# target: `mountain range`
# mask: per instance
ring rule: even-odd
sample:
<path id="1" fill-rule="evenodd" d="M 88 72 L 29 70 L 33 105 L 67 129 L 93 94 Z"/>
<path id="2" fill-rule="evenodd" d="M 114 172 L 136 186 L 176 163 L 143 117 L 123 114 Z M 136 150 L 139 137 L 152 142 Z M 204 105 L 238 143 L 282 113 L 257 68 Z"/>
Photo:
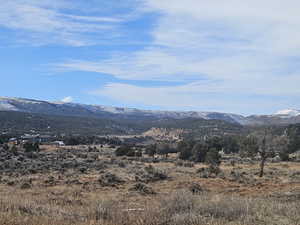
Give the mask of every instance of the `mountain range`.
<path id="1" fill-rule="evenodd" d="M 48 115 L 63 116 L 70 116 L 91 118 L 114 119 L 122 120 L 123 119 L 130 120 L 163 119 L 189 119 L 187 118 L 210 120 L 219 120 L 242 125 L 274 125 L 287 124 L 300 123 L 300 110 L 295 110 L 289 109 L 280 111 L 271 115 L 259 115 L 245 116 L 229 113 L 210 112 L 188 111 L 166 111 L 144 110 L 129 108 L 114 107 L 98 105 L 91 105 L 74 103 L 54 102 L 45 101 L 21 98 L 0 97 L 0 111 L 11 112 L 9 111 Z"/>

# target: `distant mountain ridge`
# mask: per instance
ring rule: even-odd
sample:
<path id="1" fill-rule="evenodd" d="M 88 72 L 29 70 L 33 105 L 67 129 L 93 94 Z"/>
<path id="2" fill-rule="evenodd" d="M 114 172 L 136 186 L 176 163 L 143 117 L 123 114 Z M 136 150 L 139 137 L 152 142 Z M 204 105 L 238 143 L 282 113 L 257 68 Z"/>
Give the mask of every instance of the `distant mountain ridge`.
<path id="1" fill-rule="evenodd" d="M 92 105 L 73 103 L 53 102 L 20 98 L 16 98 L 0 97 L 0 111 L 11 111 L 44 114 L 50 115 L 73 116 L 115 119 L 141 119 L 154 118 L 161 119 L 168 118 L 177 119 L 196 118 L 210 120 L 222 120 L 227 122 L 236 123 L 243 125 L 258 125 L 281 124 L 300 123 L 300 110 L 283 110 L 271 115 L 261 115 L 245 116 L 229 113 L 208 112 L 188 111 L 166 111 L 142 110 L 131 108 L 114 107 L 98 105 Z"/>
<path id="2" fill-rule="evenodd" d="M 274 114 L 280 117 L 286 118 L 289 117 L 293 117 L 300 116 L 300 110 L 290 109 L 286 109 L 288 110 L 283 110 L 279 111 L 276 113 Z"/>

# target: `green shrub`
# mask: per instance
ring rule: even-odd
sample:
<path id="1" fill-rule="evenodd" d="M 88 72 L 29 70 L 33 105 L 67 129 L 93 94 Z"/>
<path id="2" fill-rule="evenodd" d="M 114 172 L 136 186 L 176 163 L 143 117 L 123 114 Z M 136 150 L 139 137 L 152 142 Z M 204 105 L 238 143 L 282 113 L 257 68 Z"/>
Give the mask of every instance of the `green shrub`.
<path id="1" fill-rule="evenodd" d="M 219 166 L 221 162 L 221 154 L 220 156 L 219 151 L 215 148 L 211 148 L 208 152 L 205 159 L 206 163 L 211 166 Z"/>
<path id="2" fill-rule="evenodd" d="M 39 144 L 37 143 L 28 143 L 30 142 L 26 143 L 23 145 L 23 147 L 25 150 L 25 152 L 38 152 L 40 151 Z"/>
<path id="3" fill-rule="evenodd" d="M 289 155 L 289 153 L 287 152 L 281 152 L 280 151 L 279 156 L 282 161 L 289 161 L 290 160 Z"/>

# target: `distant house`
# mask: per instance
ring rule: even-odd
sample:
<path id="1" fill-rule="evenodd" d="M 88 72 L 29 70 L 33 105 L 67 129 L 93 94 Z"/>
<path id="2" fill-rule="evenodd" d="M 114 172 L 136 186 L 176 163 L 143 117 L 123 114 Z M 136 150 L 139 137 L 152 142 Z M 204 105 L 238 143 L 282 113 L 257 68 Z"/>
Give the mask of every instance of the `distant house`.
<path id="1" fill-rule="evenodd" d="M 37 143 L 35 142 L 42 143 L 48 143 L 46 142 L 51 143 L 49 142 L 53 141 L 53 137 L 50 135 L 31 134 L 25 134 L 20 138 L 23 143 L 26 142 L 30 142 Z"/>
<path id="2" fill-rule="evenodd" d="M 42 144 L 43 143 L 51 142 L 53 139 L 53 137 L 49 135 L 41 135 L 39 136 L 39 140 Z"/>
<path id="3" fill-rule="evenodd" d="M 25 134 L 22 136 L 21 135 L 21 139 L 23 143 L 26 142 L 34 142 L 32 143 L 40 142 L 39 135 L 35 135 Z"/>
<path id="4" fill-rule="evenodd" d="M 9 144 L 12 145 L 17 145 L 18 143 L 18 142 L 17 138 L 10 138 L 9 140 Z"/>
<path id="5" fill-rule="evenodd" d="M 50 144 L 60 147 L 58 146 L 65 146 L 65 143 L 62 141 L 55 141 Z"/>

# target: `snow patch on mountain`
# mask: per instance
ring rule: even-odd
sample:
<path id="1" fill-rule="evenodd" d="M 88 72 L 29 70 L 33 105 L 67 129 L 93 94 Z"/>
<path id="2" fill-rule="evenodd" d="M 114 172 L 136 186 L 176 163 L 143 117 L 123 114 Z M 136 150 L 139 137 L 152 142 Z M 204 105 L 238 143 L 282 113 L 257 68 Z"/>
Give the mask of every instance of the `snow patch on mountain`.
<path id="1" fill-rule="evenodd" d="M 300 110 L 288 109 L 284 109 L 286 110 L 281 110 L 277 112 L 274 114 L 275 116 L 284 117 L 291 117 L 300 116 Z"/>
<path id="2" fill-rule="evenodd" d="M 0 97 L 0 102 L 12 103 L 15 102 L 23 104 L 41 104 L 43 101 L 34 100 L 30 99 L 16 98 Z"/>
<path id="3" fill-rule="evenodd" d="M 137 116 L 155 117 L 159 119 L 164 118 L 171 118 L 178 119 L 193 118 L 198 119 L 200 118 L 208 120 L 214 119 L 217 120 L 224 120 L 230 122 L 236 122 L 241 124 L 245 124 L 245 117 L 240 115 L 224 113 L 213 112 L 185 111 L 170 111 L 148 110 L 142 110 L 134 108 L 127 108 L 117 107 L 98 105 L 90 105 L 73 103 L 57 102 L 51 102 L 28 99 L 18 98 L 10 98 L 0 97 L 0 102 L 2 102 L 2 106 L 0 110 L 7 110 L 27 112 L 36 113 L 49 113 L 62 114 L 66 113 L 66 115 L 69 113 L 76 115 L 76 113 L 80 115 L 90 115 L 91 112 L 95 115 L 100 115 L 104 113 L 108 113 L 118 115 L 133 116 Z"/>
<path id="4" fill-rule="evenodd" d="M 18 109 L 13 105 L 7 102 L 3 101 L 0 100 L 0 111 L 18 111 Z"/>
<path id="5" fill-rule="evenodd" d="M 262 115 L 244 116 L 236 114 L 215 112 L 191 111 L 170 111 L 148 110 L 142 110 L 134 108 L 127 108 L 97 105 L 91 105 L 74 103 L 56 102 L 41 101 L 37 100 L 20 98 L 16 98 L 0 97 L 0 111 L 15 111 L 31 113 L 51 114 L 69 116 L 97 116 L 102 118 L 106 116 L 110 118 L 113 114 L 114 118 L 120 116 L 120 118 L 128 117 L 135 118 L 144 118 L 148 117 L 160 119 L 168 118 L 179 119 L 184 119 L 189 118 L 211 120 L 221 120 L 229 122 L 238 123 L 242 125 L 267 124 L 278 123 L 278 119 L 281 119 L 280 123 L 287 123 L 285 124 L 300 122 L 300 110 L 289 109 L 278 111 L 277 113 L 270 115 Z"/>

